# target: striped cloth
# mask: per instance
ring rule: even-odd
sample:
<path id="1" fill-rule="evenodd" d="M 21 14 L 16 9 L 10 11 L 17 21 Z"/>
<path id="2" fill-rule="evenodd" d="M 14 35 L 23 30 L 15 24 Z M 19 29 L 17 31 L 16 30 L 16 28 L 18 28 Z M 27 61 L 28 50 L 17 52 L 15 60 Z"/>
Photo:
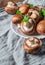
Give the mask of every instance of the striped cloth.
<path id="1" fill-rule="evenodd" d="M 42 39 L 43 45 L 41 49 L 35 54 L 29 54 L 25 53 L 24 49 L 23 48 L 23 44 L 24 38 L 22 38 L 18 36 L 14 33 L 13 32 L 10 27 L 10 23 L 11 21 L 12 15 L 7 15 L 9 14 L 5 13 L 6 12 L 1 9 L 0 10 L 0 65 L 45 65 L 45 39 Z M 33 1 L 32 0 L 27 0 L 26 0 L 22 3 L 24 3 L 28 1 L 29 3 L 32 1 L 32 2 L 33 4 L 34 2 L 34 0 Z M 18 4 L 20 4 L 19 2 Z M 37 1 L 38 0 L 36 0 L 36 1 Z M 41 4 L 42 4 L 42 3 L 41 2 Z"/>

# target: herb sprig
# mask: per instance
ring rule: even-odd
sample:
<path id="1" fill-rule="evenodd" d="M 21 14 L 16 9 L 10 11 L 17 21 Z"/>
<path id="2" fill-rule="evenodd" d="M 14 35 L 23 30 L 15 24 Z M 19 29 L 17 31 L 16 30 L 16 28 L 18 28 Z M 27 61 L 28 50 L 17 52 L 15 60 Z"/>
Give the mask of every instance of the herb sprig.
<path id="1" fill-rule="evenodd" d="M 21 11 L 17 10 L 16 13 L 17 14 L 22 14 Z"/>
<path id="2" fill-rule="evenodd" d="M 41 9 L 39 12 L 41 15 L 45 17 L 45 9 Z"/>
<path id="3" fill-rule="evenodd" d="M 22 22 L 28 22 L 29 20 L 29 16 L 25 15 L 24 16 Z"/>
<path id="4" fill-rule="evenodd" d="M 34 5 L 32 4 L 28 4 L 30 8 L 34 8 Z"/>
<path id="5" fill-rule="evenodd" d="M 44 17 L 45 15 L 45 10 L 43 8 L 42 11 Z"/>

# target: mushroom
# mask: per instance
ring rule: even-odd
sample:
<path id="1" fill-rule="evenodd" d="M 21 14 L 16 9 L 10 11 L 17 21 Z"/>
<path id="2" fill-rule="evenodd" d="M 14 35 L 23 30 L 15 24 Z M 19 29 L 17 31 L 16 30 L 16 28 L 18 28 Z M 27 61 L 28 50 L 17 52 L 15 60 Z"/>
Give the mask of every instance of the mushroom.
<path id="1" fill-rule="evenodd" d="M 20 14 L 17 14 L 13 15 L 12 19 L 12 23 L 17 24 L 17 23 L 21 23 L 22 18 L 23 18 L 21 14 L 19 15 Z"/>
<path id="2" fill-rule="evenodd" d="M 18 9 L 18 8 L 17 4 L 10 1 L 7 3 L 7 7 L 6 5 L 5 10 L 8 14 L 12 14 L 13 13 L 14 14 Z"/>
<path id="3" fill-rule="evenodd" d="M 42 19 L 43 19 L 42 15 L 40 15 L 38 11 L 33 9 L 29 9 L 28 13 L 26 14 L 28 15 L 32 18 L 35 23 L 37 24 L 38 21 Z"/>
<path id="4" fill-rule="evenodd" d="M 28 19 L 30 20 L 27 22 L 23 22 L 22 20 L 21 25 L 21 31 L 25 34 L 33 34 L 35 30 L 35 28 L 34 23 L 32 19 Z"/>
<path id="5" fill-rule="evenodd" d="M 36 29 L 39 34 L 45 34 L 45 20 L 40 21 L 37 25 L 37 28 Z"/>
<path id="6" fill-rule="evenodd" d="M 45 6 L 39 5 L 37 6 L 35 6 L 34 9 L 38 11 L 42 9 L 45 9 Z"/>
<path id="7" fill-rule="evenodd" d="M 22 14 L 26 14 L 29 8 L 29 5 L 27 4 L 22 4 L 19 9 L 19 12 L 20 10 Z"/>
<path id="8" fill-rule="evenodd" d="M 25 52 L 30 53 L 37 52 L 35 51 L 39 50 L 39 47 L 40 49 L 42 45 L 42 41 L 39 39 L 35 37 L 30 37 L 32 38 L 28 38 L 24 40 L 23 45 Z"/>

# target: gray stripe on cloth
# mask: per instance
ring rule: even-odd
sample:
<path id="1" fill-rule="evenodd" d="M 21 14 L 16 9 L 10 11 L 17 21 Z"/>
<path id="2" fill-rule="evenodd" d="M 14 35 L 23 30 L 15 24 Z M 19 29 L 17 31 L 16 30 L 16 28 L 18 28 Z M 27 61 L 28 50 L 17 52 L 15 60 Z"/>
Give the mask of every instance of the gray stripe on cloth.
<path id="1" fill-rule="evenodd" d="M 2 35 L 0 38 L 0 65 L 15 65 L 15 63 L 13 57 L 13 52 L 14 48 L 16 45 L 16 43 L 19 38 L 19 37 L 15 35 L 12 31 L 13 30 L 9 30 L 9 31 L 5 33 L 7 34 Z M 11 33 L 10 34 L 10 32 L 11 32 Z M 10 35 L 10 36 L 9 37 L 9 35 Z M 8 42 L 8 40 L 9 40 L 9 41 Z M 11 59 L 12 59 L 12 60 L 11 61 Z"/>

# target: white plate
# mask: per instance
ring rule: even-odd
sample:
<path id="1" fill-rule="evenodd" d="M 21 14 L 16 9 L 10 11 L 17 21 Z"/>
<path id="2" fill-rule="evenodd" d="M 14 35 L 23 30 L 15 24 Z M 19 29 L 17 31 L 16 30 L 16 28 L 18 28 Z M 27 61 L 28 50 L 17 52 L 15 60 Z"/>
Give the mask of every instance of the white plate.
<path id="1" fill-rule="evenodd" d="M 18 28 L 16 24 L 13 24 L 11 21 L 11 28 L 14 33 L 19 36 L 26 38 L 30 37 L 34 37 L 41 38 L 39 39 L 45 38 L 45 35 L 41 35 L 37 34 L 29 35 L 23 34 L 23 32 Z"/>

